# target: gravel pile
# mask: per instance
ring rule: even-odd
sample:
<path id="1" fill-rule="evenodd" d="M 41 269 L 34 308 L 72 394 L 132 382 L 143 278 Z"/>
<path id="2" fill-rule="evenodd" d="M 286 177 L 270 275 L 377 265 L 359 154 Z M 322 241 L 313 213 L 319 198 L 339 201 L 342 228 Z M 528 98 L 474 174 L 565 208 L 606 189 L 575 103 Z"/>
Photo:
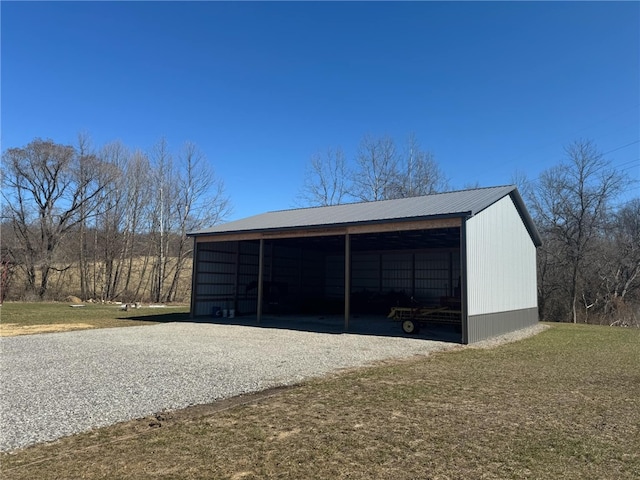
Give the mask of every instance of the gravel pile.
<path id="1" fill-rule="evenodd" d="M 342 368 L 362 366 L 379 360 L 427 354 L 434 351 L 461 347 L 456 344 L 413 338 L 344 334 L 333 334 L 227 325 L 173 323 L 151 326 L 104 329 L 6 338 L 0 339 L 2 361 L 0 367 L 0 451 L 7 451 L 131 419 L 144 417 L 165 410 L 172 410 L 278 386 L 292 384 Z"/>

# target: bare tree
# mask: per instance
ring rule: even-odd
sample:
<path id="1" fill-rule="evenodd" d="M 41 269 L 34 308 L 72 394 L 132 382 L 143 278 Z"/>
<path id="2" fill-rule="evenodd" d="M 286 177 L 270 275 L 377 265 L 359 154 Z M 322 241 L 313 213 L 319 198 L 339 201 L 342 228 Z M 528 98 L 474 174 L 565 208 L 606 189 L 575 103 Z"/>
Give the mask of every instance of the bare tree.
<path id="1" fill-rule="evenodd" d="M 174 174 L 177 191 L 171 214 L 170 231 L 176 242 L 174 249 L 175 259 L 171 283 L 165 296 L 167 301 L 174 301 L 176 297 L 180 278 L 183 273 L 187 259 L 192 255 L 192 241 L 187 236 L 187 232 L 216 224 L 223 220 L 230 212 L 230 202 L 225 193 L 223 182 L 215 176 L 213 169 L 208 164 L 205 156 L 194 143 L 187 142 L 178 156 L 179 165 Z"/>
<path id="2" fill-rule="evenodd" d="M 572 322 L 577 322 L 579 305 L 583 291 L 586 267 L 593 258 L 595 244 L 602 232 L 610 213 L 610 202 L 622 189 L 625 183 L 624 177 L 614 169 L 590 141 L 578 141 L 565 148 L 566 161 L 542 173 L 536 186 L 531 192 L 529 199 L 537 222 L 545 238 L 545 244 L 539 251 L 544 267 L 543 272 L 550 276 L 539 278 L 542 288 L 548 296 L 550 290 L 563 290 L 562 297 L 566 298 L 566 308 L 558 311 L 560 315 L 568 315 Z M 546 298 L 541 304 L 549 306 Z"/>
<path id="3" fill-rule="evenodd" d="M 6 167 L 4 197 L 10 213 L 13 228 L 24 247 L 21 256 L 29 287 L 41 298 L 45 298 L 49 285 L 50 272 L 70 266 L 59 266 L 56 256 L 63 241 L 73 228 L 97 213 L 99 196 L 111 184 L 105 180 L 113 176 L 113 170 L 93 155 L 78 155 L 73 147 L 56 144 L 50 140 L 36 139 L 23 148 L 12 148 L 3 153 L 3 161 Z M 40 283 L 36 287 L 36 269 L 40 274 Z"/>
<path id="4" fill-rule="evenodd" d="M 623 299 L 632 291 L 639 291 L 640 285 L 640 198 L 635 198 L 624 204 L 615 216 L 614 231 L 614 235 L 616 250 L 619 254 L 618 266 L 615 270 L 615 276 L 616 284 L 612 290 L 612 295 Z"/>
<path id="5" fill-rule="evenodd" d="M 518 189 L 519 193 L 524 197 L 529 198 L 531 194 L 532 183 L 529 179 L 526 173 L 520 170 L 516 170 L 511 176 L 511 184 L 515 185 Z"/>
<path id="6" fill-rule="evenodd" d="M 406 151 L 403 157 L 398 163 L 395 177 L 390 188 L 389 198 L 402 198 L 426 195 L 445 191 L 450 188 L 448 180 L 430 152 L 422 150 L 414 133 L 409 135 Z"/>
<path id="7" fill-rule="evenodd" d="M 87 237 L 87 219 L 85 213 L 85 206 L 82 205 L 80 215 L 82 219 L 79 223 L 79 266 L 79 274 L 81 298 L 86 300 L 89 295 L 89 265 L 87 259 L 88 254 Z M 91 142 L 87 133 L 80 133 L 78 136 L 78 142 L 77 149 L 78 155 L 82 158 L 88 157 L 91 153 Z M 81 162 L 81 166 L 79 170 L 79 175 L 81 179 L 91 174 L 84 168 L 85 162 Z M 83 196 L 86 194 L 85 189 L 81 188 L 80 195 Z"/>
<path id="8" fill-rule="evenodd" d="M 96 237 L 94 252 L 94 272 L 99 262 L 101 266 L 99 278 L 99 284 L 94 287 L 94 296 L 98 296 L 103 300 L 112 300 L 117 296 L 122 275 L 123 263 L 122 253 L 125 247 L 125 237 L 126 217 L 128 212 L 127 197 L 127 180 L 125 175 L 131 160 L 131 154 L 126 146 L 118 141 L 107 144 L 100 149 L 99 156 L 102 160 L 117 169 L 118 175 L 112 179 L 113 185 L 102 194 L 100 200 L 100 212 L 94 227 L 94 233 Z"/>
<path id="9" fill-rule="evenodd" d="M 220 222 L 230 213 L 231 207 L 222 180 L 215 176 L 203 153 L 188 142 L 178 156 L 174 156 L 163 138 L 156 144 L 151 157 L 139 151 L 130 152 L 121 142 L 113 142 L 99 149 L 93 149 L 88 135 L 80 133 L 76 147 L 59 145 L 50 140 L 36 139 L 24 148 L 9 149 L 3 155 L 2 186 L 2 271 L 7 273 L 1 284 L 3 296 L 7 291 L 9 272 L 19 268 L 22 272 L 27 294 L 43 298 L 57 294 L 80 293 L 84 299 L 175 301 L 182 292 L 180 286 L 188 259 L 192 253 L 191 240 L 186 237 L 186 232 Z M 80 281 L 75 288 L 73 273 L 79 272 Z"/>
<path id="10" fill-rule="evenodd" d="M 149 215 L 151 200 L 151 192 L 148 186 L 148 177 L 151 171 L 151 166 L 148 158 L 142 151 L 134 151 L 127 164 L 124 177 L 125 200 L 124 209 L 123 245 L 120 262 L 123 266 L 123 285 L 114 293 L 114 297 L 126 296 L 128 301 L 135 301 L 140 299 L 141 280 L 146 270 L 145 264 L 140 268 L 138 285 L 134 286 L 133 281 L 133 273 L 136 260 L 141 253 L 136 247 L 138 239 L 142 237 L 145 228 L 149 223 L 146 219 Z"/>
<path id="11" fill-rule="evenodd" d="M 377 138 L 366 134 L 360 142 L 356 159 L 356 168 L 353 174 L 352 181 L 349 193 L 359 201 L 375 201 L 393 198 L 394 183 L 397 177 L 398 158 L 394 141 L 391 137 L 385 136 Z"/>
<path id="12" fill-rule="evenodd" d="M 638 325 L 640 319 L 635 316 L 631 305 L 640 303 L 640 198 L 635 198 L 625 203 L 612 217 L 607 226 L 607 235 L 603 235 L 599 243 L 598 257 L 590 265 L 593 272 L 592 279 L 599 281 L 591 299 L 594 304 L 601 302 L 602 315 L 607 319 L 607 323 L 622 322 L 627 325 Z"/>
<path id="13" fill-rule="evenodd" d="M 344 153 L 340 147 L 334 149 L 329 148 L 323 153 L 320 152 L 313 154 L 306 169 L 304 183 L 299 196 L 300 201 L 305 205 L 318 206 L 324 206 L 341 204 L 347 195 L 347 183 L 349 175 L 346 161 Z"/>
<path id="14" fill-rule="evenodd" d="M 153 280 L 151 286 L 151 294 L 154 301 L 159 302 L 163 301 L 164 283 L 166 279 L 168 257 L 167 253 L 169 244 L 168 225 L 170 221 L 170 206 L 175 203 L 176 189 L 173 181 L 173 158 L 166 140 L 163 136 L 154 147 L 151 155 L 153 162 L 153 180 L 151 185 L 153 210 L 152 211 L 150 230 L 156 244 L 156 257 L 153 263 Z"/>

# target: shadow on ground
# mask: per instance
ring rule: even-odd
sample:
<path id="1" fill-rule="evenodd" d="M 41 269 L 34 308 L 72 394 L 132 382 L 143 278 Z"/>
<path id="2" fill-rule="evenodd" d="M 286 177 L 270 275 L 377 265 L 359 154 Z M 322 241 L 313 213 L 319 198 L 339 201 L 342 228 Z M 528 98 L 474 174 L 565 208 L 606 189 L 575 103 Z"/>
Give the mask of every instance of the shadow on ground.
<path id="1" fill-rule="evenodd" d="M 154 321 L 165 322 L 169 321 L 217 324 L 222 325 L 233 325 L 260 328 L 283 329 L 310 332 L 334 334 L 353 334 L 413 338 L 459 343 L 461 342 L 461 335 L 453 326 L 445 325 L 427 325 L 422 327 L 417 335 L 408 335 L 403 332 L 399 322 L 384 317 L 368 315 L 354 316 L 349 320 L 348 326 L 345 330 L 344 317 L 339 315 L 264 315 L 259 323 L 255 315 L 242 316 L 233 318 L 215 317 L 198 317 L 191 319 L 188 314 L 172 314 L 174 319 L 169 319 L 170 315 L 163 315 L 160 321 L 157 316 Z M 134 318 L 138 320 L 145 320 L 142 318 Z"/>
<path id="2" fill-rule="evenodd" d="M 192 321 L 189 312 L 175 312 L 171 313 L 161 313 L 155 314 L 134 316 L 130 316 L 124 317 L 125 316 L 118 317 L 118 320 L 130 320 L 144 322 L 164 323 L 179 322 L 185 322 Z"/>

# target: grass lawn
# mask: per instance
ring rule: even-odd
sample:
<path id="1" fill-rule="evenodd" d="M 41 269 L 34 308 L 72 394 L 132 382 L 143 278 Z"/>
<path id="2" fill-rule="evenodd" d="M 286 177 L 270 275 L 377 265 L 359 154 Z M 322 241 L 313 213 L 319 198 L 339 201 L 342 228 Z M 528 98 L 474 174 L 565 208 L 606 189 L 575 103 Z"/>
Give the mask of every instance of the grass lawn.
<path id="1" fill-rule="evenodd" d="M 153 323 L 184 320 L 188 319 L 189 306 L 159 308 L 144 307 L 125 311 L 117 305 L 87 304 L 83 307 L 71 307 L 69 303 L 55 303 L 43 302 L 35 303 L 7 302 L 0 307 L 0 336 L 7 336 L 95 328 L 121 327 L 125 326 L 148 325 Z"/>
<path id="2" fill-rule="evenodd" d="M 465 348 L 346 372 L 254 397 L 179 411 L 105 428 L 0 456 L 4 479 L 101 478 L 257 479 L 262 478 L 303 479 L 640 479 L 640 329 L 558 324 L 532 338 L 491 349 Z"/>

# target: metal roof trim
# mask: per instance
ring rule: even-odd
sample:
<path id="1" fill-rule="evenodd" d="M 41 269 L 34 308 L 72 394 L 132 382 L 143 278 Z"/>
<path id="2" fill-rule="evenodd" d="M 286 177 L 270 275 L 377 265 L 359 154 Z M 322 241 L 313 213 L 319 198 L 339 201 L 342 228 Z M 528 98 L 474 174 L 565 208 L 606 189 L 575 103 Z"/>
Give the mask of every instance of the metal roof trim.
<path id="1" fill-rule="evenodd" d="M 297 231 L 312 230 L 320 228 L 324 228 L 328 230 L 334 229 L 338 230 L 343 228 L 366 225 L 375 225 L 399 223 L 398 224 L 411 222 L 428 221 L 432 221 L 444 219 L 459 218 L 465 219 L 472 215 L 471 211 L 443 214 L 396 218 L 346 222 L 342 223 L 326 224 L 311 224 L 300 226 L 293 226 L 266 228 L 247 230 L 233 230 L 210 232 L 190 232 L 186 235 L 190 237 L 205 236 L 222 236 L 230 234 L 280 233 L 289 231 L 293 232 Z M 329 237 L 332 234 L 328 233 Z"/>
<path id="2" fill-rule="evenodd" d="M 538 247 L 542 246 L 543 242 L 541 237 L 530 214 L 529 213 L 523 200 L 517 189 L 514 189 L 510 194 L 511 197 L 522 220 L 533 241 L 535 246 Z"/>

